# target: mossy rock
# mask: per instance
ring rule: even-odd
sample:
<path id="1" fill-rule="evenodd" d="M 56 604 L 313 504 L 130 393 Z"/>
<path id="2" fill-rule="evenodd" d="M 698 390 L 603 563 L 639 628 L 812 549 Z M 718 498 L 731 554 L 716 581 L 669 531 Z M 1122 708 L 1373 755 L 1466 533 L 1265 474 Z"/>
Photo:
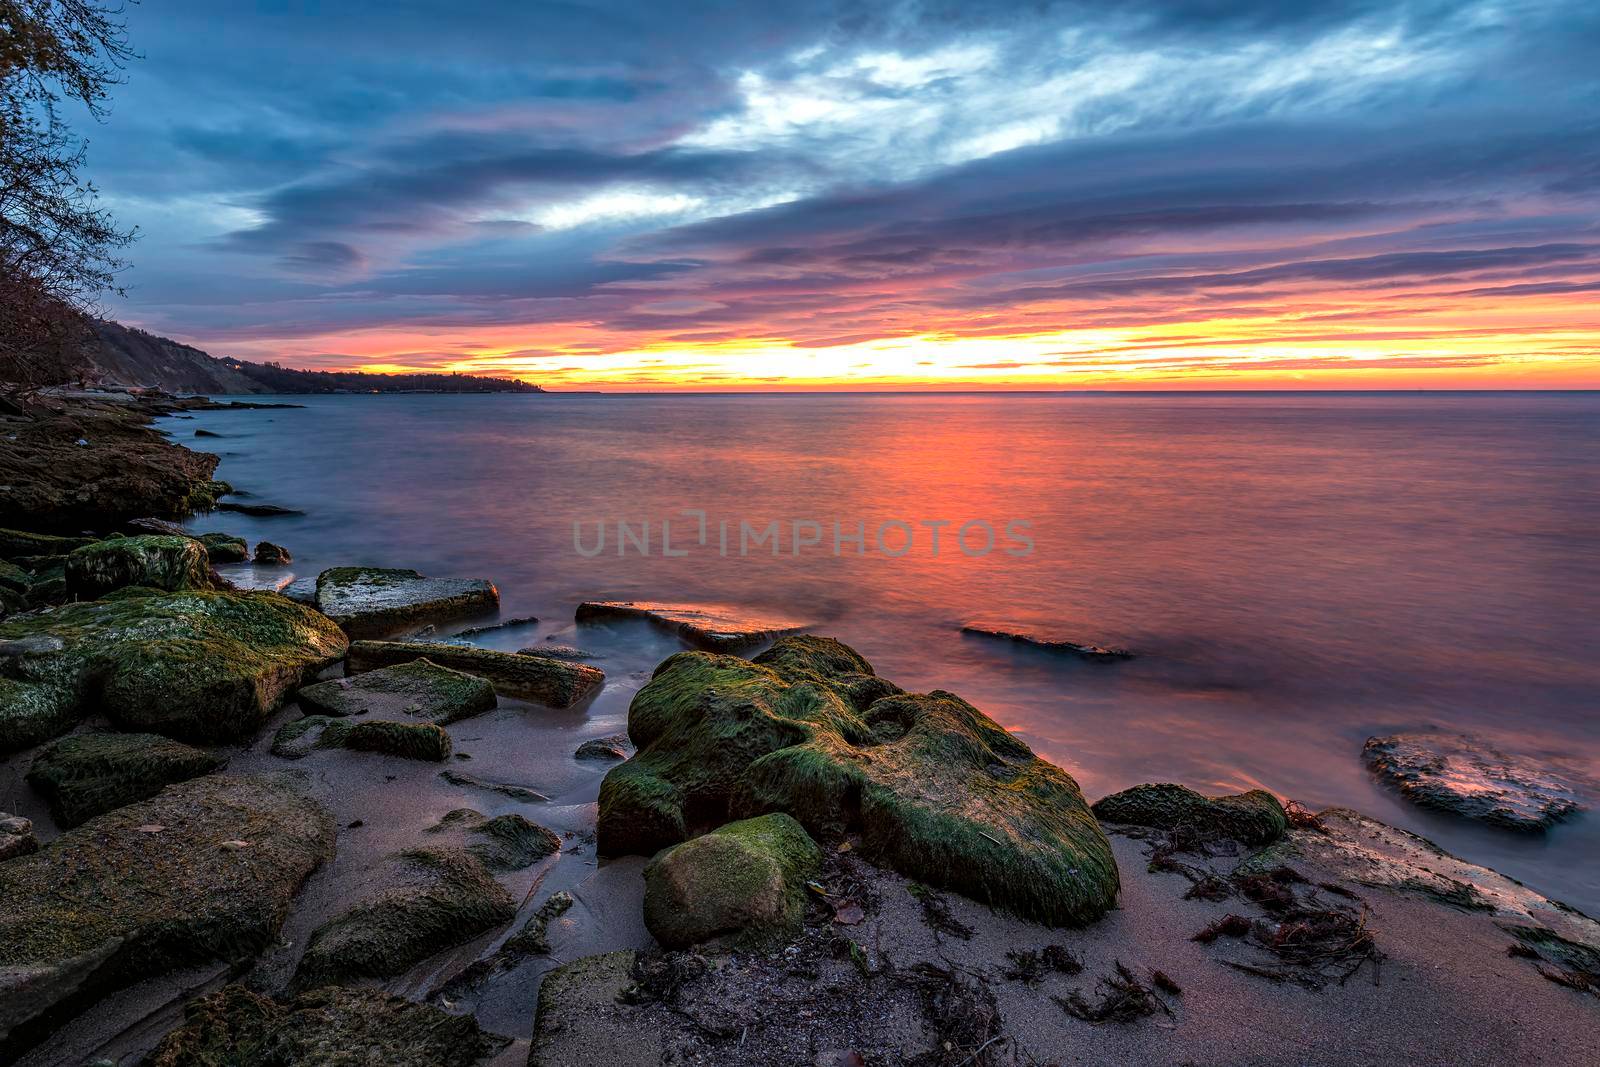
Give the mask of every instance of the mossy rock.
<path id="1" fill-rule="evenodd" d="M 441 727 L 431 723 L 407 723 L 382 720 L 353 720 L 323 716 L 308 716 L 282 725 L 276 734 L 272 748 L 273 754 L 288 758 L 301 758 L 314 749 L 341 748 L 357 751 L 372 751 L 400 757 L 438 762 L 448 759 L 452 752 L 451 738 Z"/>
<path id="2" fill-rule="evenodd" d="M 94 544 L 97 539 L 92 537 L 66 537 L 0 528 L 0 559 L 16 559 L 20 557 L 55 555 L 64 555 L 84 546 Z"/>
<path id="3" fill-rule="evenodd" d="M 470 1015 L 454 1015 L 377 990 L 327 987 L 281 1002 L 234 984 L 186 1004 L 184 1023 L 168 1034 L 144 1062 L 145 1067 L 287 1067 L 291 1065 L 325 1065 L 329 1067 L 474 1067 L 506 1046 L 509 1040 L 484 1032 Z"/>
<path id="4" fill-rule="evenodd" d="M 645 868 L 644 920 L 649 931 L 664 948 L 681 948 L 712 941 L 731 946 L 754 947 L 788 939 L 800 927 L 805 907 L 805 884 L 820 870 L 822 854 L 803 827 L 788 814 L 776 813 L 726 824 L 707 834 L 661 851 Z"/>
<path id="5" fill-rule="evenodd" d="M 317 607 L 340 624 L 353 639 L 382 638 L 420 628 L 426 624 L 495 611 L 500 603 L 498 591 L 492 582 L 481 579 L 428 578 L 414 570 L 365 567 L 339 567 L 323 571 L 316 580 Z"/>
<path id="6" fill-rule="evenodd" d="M 1056 925 L 1089 922 L 1114 904 L 1120 881 L 1111 849 L 1073 779 L 960 698 L 948 693 L 906 694 L 872 674 L 866 660 L 832 639 L 807 636 L 783 638 L 754 662 L 705 652 L 682 652 L 664 661 L 630 706 L 629 735 L 639 752 L 608 773 L 600 789 L 598 843 L 603 854 L 652 853 L 733 819 L 785 811 L 819 841 L 858 830 L 867 854 L 924 883 L 951 889 L 1033 920 Z"/>
<path id="7" fill-rule="evenodd" d="M 313 869 L 333 855 L 334 829 L 330 815 L 285 775 L 247 777 L 207 776 L 169 786 L 158 796 L 105 813 L 49 843 L 37 853 L 0 863 L 0 1053 L 0 1059 L 9 1062 L 9 1052 L 57 1026 L 108 989 L 190 965 L 242 962 L 273 941 L 286 917 L 294 893 Z"/>
<path id="8" fill-rule="evenodd" d="M 203 743 L 238 740 L 255 733 L 291 690 L 345 654 L 346 636 L 319 612 L 274 594 L 202 590 L 168 593 L 126 588 L 99 601 L 71 604 L 0 622 L 0 642 L 51 638 L 62 647 L 0 660 L 0 753 L 22 749 L 64 732 L 91 710 L 104 710 L 120 726 Z"/>
<path id="9" fill-rule="evenodd" d="M 470 808 L 460 808 L 447 813 L 438 824 L 428 829 L 430 833 L 459 835 L 461 840 L 468 841 L 467 850 L 477 856 L 491 871 L 504 872 L 524 869 L 537 861 L 560 851 L 561 839 L 556 833 L 515 813 L 504 814 L 490 818 Z"/>
<path id="10" fill-rule="evenodd" d="M 198 539 L 212 564 L 244 562 L 249 556 L 248 544 L 244 538 L 220 532 L 200 534 Z"/>
<path id="11" fill-rule="evenodd" d="M 488 680 L 499 694 L 560 708 L 571 707 L 599 688 L 605 677 L 600 669 L 583 664 L 440 642 L 356 640 L 350 647 L 345 669 L 352 675 L 412 662 L 421 659 Z"/>
<path id="12" fill-rule="evenodd" d="M 394 858 L 401 884 L 360 902 L 314 931 L 293 983 L 300 989 L 396 976 L 438 952 L 450 948 L 514 919 L 517 904 L 476 856 L 465 850 L 424 848 L 408 851 Z"/>
<path id="13" fill-rule="evenodd" d="M 0 560 L 0 589 L 7 590 L 17 594 L 26 595 L 33 582 L 33 577 L 30 571 L 8 561 Z"/>
<path id="14" fill-rule="evenodd" d="M 299 691 L 297 698 L 303 707 L 331 716 L 369 715 L 396 720 L 417 718 L 444 725 L 497 707 L 497 698 L 492 683 L 483 678 L 436 664 L 425 658 L 347 677 L 318 682 Z"/>
<path id="15" fill-rule="evenodd" d="M 165 786 L 213 772 L 226 764 L 223 757 L 153 734 L 89 733 L 73 735 L 56 741 L 35 757 L 27 773 L 27 782 L 45 796 L 56 822 L 64 828 L 74 827 L 92 817 L 121 806 L 155 796 Z"/>
<path id="16" fill-rule="evenodd" d="M 169 591 L 211 588 L 206 550 L 200 543 L 186 536 L 150 534 L 108 539 L 74 550 L 67 558 L 65 574 L 68 592 L 81 599 L 92 599 L 121 588 L 133 586 Z"/>
<path id="17" fill-rule="evenodd" d="M 1271 793 L 1259 789 L 1233 795 L 1208 797 L 1181 785 L 1162 783 L 1141 785 L 1104 797 L 1093 805 L 1094 815 L 1106 822 L 1146 826 L 1175 831 L 1193 831 L 1205 836 L 1229 837 L 1253 847 L 1277 841 L 1288 830 L 1288 820 L 1282 805 Z"/>

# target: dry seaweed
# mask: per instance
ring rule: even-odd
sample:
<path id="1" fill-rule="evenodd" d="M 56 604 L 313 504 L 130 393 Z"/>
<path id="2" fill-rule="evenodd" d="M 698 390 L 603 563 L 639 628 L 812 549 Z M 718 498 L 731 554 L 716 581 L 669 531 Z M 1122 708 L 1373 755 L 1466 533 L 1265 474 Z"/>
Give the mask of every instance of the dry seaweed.
<path id="1" fill-rule="evenodd" d="M 947 935 L 962 940 L 970 940 L 973 935 L 972 928 L 959 921 L 955 916 L 944 897 L 921 883 L 913 883 L 908 887 L 911 894 L 918 899 L 921 906 L 924 922 L 937 933 Z"/>
<path id="2" fill-rule="evenodd" d="M 921 963 L 902 975 L 900 979 L 917 990 L 925 1016 L 935 1035 L 934 1048 L 907 1061 L 915 1067 L 999 1067 L 998 1053 L 1010 1042 L 1003 1033 L 1003 1021 L 993 994 L 981 979 L 930 963 Z"/>
<path id="3" fill-rule="evenodd" d="M 1040 951 L 1032 950 L 1008 951 L 1007 956 L 1012 965 L 1004 974 L 1005 978 L 1031 985 L 1036 984 L 1051 972 L 1059 972 L 1071 975 L 1082 973 L 1082 964 L 1064 945 L 1050 945 Z"/>
<path id="4" fill-rule="evenodd" d="M 1092 1023 L 1113 1022 L 1126 1023 L 1160 1012 L 1170 1015 L 1171 1011 L 1152 987 L 1139 979 L 1120 961 L 1114 961 L 1114 973 L 1102 977 L 1098 983 L 1099 999 L 1091 1003 L 1080 991 L 1073 991 L 1066 996 L 1052 998 L 1068 1015 Z"/>
<path id="5" fill-rule="evenodd" d="M 1237 938 L 1249 935 L 1252 929 L 1252 922 L 1245 917 L 1235 914 L 1228 914 L 1222 918 L 1214 921 L 1193 936 L 1192 940 L 1208 945 L 1221 936 Z"/>

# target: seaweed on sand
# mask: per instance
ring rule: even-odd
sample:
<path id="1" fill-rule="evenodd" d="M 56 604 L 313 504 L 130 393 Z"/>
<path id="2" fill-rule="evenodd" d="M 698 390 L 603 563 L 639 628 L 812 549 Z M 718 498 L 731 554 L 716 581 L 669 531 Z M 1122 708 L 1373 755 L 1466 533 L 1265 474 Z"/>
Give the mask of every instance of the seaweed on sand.
<path id="1" fill-rule="evenodd" d="M 944 934 L 962 940 L 970 940 L 973 935 L 973 929 L 957 919 L 944 897 L 930 888 L 919 883 L 912 883 L 909 887 L 909 892 L 920 902 L 924 921 L 937 934 Z"/>
<path id="2" fill-rule="evenodd" d="M 906 1061 L 916 1067 L 997 1067 L 999 1051 L 1011 1041 L 1003 1033 L 1003 1022 L 993 993 L 981 979 L 962 975 L 958 970 L 922 962 L 901 975 L 900 979 L 918 992 L 924 1014 L 936 1036 L 933 1049 Z"/>
<path id="3" fill-rule="evenodd" d="M 1580 992 L 1600 997 L 1600 952 L 1595 947 L 1570 940 L 1543 926 L 1501 924 L 1501 928 L 1518 940 L 1507 948 L 1507 956 L 1531 959 L 1541 976 L 1552 982 Z"/>
<path id="4" fill-rule="evenodd" d="M 1030 985 L 1036 984 L 1052 971 L 1073 975 L 1081 973 L 1083 964 L 1063 945 L 1050 945 L 1041 950 L 1020 950 L 1006 952 L 1012 966 L 1004 973 L 1004 978 Z"/>
<path id="5" fill-rule="evenodd" d="M 1232 913 L 1195 934 L 1194 940 L 1209 944 L 1221 936 L 1241 938 L 1270 957 L 1263 963 L 1224 961 L 1228 967 L 1279 982 L 1291 981 L 1318 990 L 1332 980 L 1342 985 L 1369 962 L 1372 966 L 1374 985 L 1379 981 L 1379 965 L 1383 957 L 1367 925 L 1370 912 L 1365 904 L 1326 903 L 1319 895 L 1320 886 L 1299 890 L 1308 883 L 1290 868 L 1282 867 L 1234 879 L 1242 896 L 1270 913 L 1267 919 L 1253 922 Z"/>
<path id="6" fill-rule="evenodd" d="M 1066 996 L 1052 998 L 1068 1015 L 1092 1023 L 1112 1022 L 1125 1023 L 1160 1012 L 1171 1015 L 1171 1011 L 1152 986 L 1137 978 L 1129 968 L 1119 960 L 1114 962 L 1114 973 L 1101 977 L 1097 988 L 1101 991 L 1098 1001 L 1090 1002 L 1080 991 L 1073 991 Z M 1177 986 L 1162 975 L 1166 982 L 1175 991 Z"/>

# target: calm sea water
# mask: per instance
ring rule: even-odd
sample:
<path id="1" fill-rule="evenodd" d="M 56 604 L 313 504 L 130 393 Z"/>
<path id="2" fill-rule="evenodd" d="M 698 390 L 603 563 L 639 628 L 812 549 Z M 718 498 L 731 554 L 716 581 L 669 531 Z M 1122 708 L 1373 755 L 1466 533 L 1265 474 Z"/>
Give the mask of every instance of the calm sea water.
<path id="1" fill-rule="evenodd" d="M 304 409 L 214 413 L 164 423 L 181 440 L 201 426 L 225 436 L 192 444 L 223 455 L 220 475 L 259 500 L 305 509 L 305 517 L 261 519 L 219 514 L 195 523 L 287 544 L 299 575 L 355 561 L 495 580 L 507 615 L 538 614 L 542 634 L 567 628 L 579 600 L 623 598 L 721 602 L 802 616 L 865 653 L 881 672 L 911 689 L 948 688 L 968 698 L 1075 776 L 1091 798 L 1145 780 L 1176 780 L 1209 792 L 1259 786 L 1310 805 L 1349 804 L 1600 915 L 1600 811 L 1532 840 L 1421 812 L 1374 784 L 1358 757 L 1371 733 L 1436 728 L 1468 731 L 1590 778 L 1600 778 L 1600 394 L 1121 395 L 429 396 L 293 397 Z M 976 615 L 1047 624 L 1082 641 L 1135 648 L 1134 661 L 1103 667 L 963 636 L 958 625 Z M 996 547 L 980 558 L 955 543 L 957 528 L 976 519 L 996 529 Z M 903 556 L 880 553 L 873 535 L 885 521 L 909 523 L 916 537 Z M 651 525 L 650 553 L 617 554 L 617 521 Z M 783 544 L 739 554 L 739 523 L 761 530 L 778 520 Z M 574 523 L 592 551 L 597 521 L 608 524 L 605 551 L 591 558 L 574 550 Z M 866 554 L 832 542 L 835 521 L 847 535 L 866 525 Z M 1004 535 L 1010 521 L 1026 522 L 1032 554 Z M 672 520 L 674 557 L 661 555 L 661 520 Z M 792 550 L 793 523 L 822 544 Z M 698 520 L 683 509 L 707 513 L 707 545 L 698 544 Z M 720 520 L 730 521 L 729 555 L 718 552 Z M 948 521 L 934 556 L 928 522 Z M 975 553 L 987 538 L 974 524 L 966 544 Z M 905 531 L 889 527 L 888 548 L 899 551 Z M 515 648 L 527 635 L 490 638 Z"/>

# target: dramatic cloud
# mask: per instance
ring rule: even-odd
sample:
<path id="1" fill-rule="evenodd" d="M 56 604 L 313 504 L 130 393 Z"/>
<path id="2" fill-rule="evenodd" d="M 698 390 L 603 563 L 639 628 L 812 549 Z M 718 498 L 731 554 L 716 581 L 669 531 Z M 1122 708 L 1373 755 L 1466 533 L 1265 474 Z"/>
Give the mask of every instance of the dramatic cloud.
<path id="1" fill-rule="evenodd" d="M 1600 8 L 1567 2 L 1148 3 L 683 5 L 610 2 L 266 5 L 225 12 L 195 0 L 130 8 L 130 31 L 141 52 L 109 123 L 93 131 L 90 161 L 113 209 L 145 231 L 120 317 L 223 353 L 316 365 L 481 369 L 577 384 L 1076 385 L 1233 376 L 1244 383 L 1600 384 L 1592 294 L 1600 287 Z"/>

